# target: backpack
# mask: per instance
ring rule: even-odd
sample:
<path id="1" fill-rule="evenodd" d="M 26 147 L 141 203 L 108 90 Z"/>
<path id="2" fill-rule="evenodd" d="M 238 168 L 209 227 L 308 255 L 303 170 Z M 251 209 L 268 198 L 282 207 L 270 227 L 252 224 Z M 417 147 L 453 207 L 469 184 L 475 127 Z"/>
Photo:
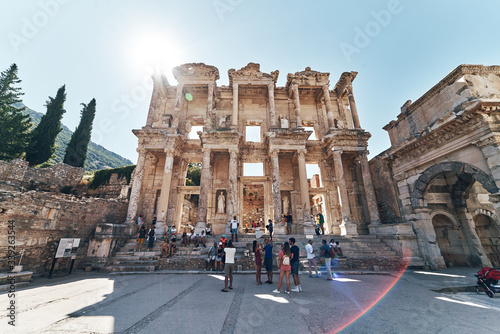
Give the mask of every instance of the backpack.
<path id="1" fill-rule="evenodd" d="M 325 258 L 329 258 L 333 257 L 331 255 L 331 247 L 328 247 L 330 246 L 326 244 L 323 246 L 324 252 L 324 256 Z"/>
<path id="2" fill-rule="evenodd" d="M 282 264 L 285 265 L 290 265 L 290 257 L 286 255 L 284 255 Z"/>

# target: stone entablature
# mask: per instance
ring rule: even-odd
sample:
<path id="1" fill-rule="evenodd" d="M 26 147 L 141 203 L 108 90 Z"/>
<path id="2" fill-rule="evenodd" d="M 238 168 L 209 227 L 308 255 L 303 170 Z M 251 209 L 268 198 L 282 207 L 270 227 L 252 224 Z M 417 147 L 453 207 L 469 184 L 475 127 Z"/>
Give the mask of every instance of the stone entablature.
<path id="1" fill-rule="evenodd" d="M 446 77 L 415 102 L 408 101 L 403 105 L 396 121 L 392 121 L 383 128 L 388 131 L 392 146 L 396 146 L 414 137 L 418 137 L 438 126 L 446 119 L 458 116 L 472 108 L 478 103 L 496 104 L 500 103 L 500 66 L 460 65 Z"/>
<path id="2" fill-rule="evenodd" d="M 190 190 L 189 195 L 199 194 L 198 223 L 211 223 L 216 233 L 224 232 L 231 216 L 256 217 L 243 211 L 243 190 L 246 184 L 260 188 L 255 192 L 266 196 L 258 201 L 262 218 L 276 221 L 280 231 L 283 197 L 290 201 L 300 231 L 310 223 L 310 216 L 320 210 L 325 216 L 330 232 L 356 235 L 359 231 L 366 231 L 367 224 L 379 222 L 376 206 L 367 196 L 373 191 L 366 159 L 368 133 L 360 128 L 352 88 L 356 72 L 345 72 L 333 91 L 328 87 L 330 74 L 307 69 L 288 75 L 286 87 L 275 87 L 279 72 L 261 73 L 259 64 L 251 63 L 238 70 L 232 69 L 228 71 L 230 86 L 217 87 L 218 71 L 215 67 L 199 63 L 189 63 L 174 68 L 174 75 L 179 82 L 177 86 L 170 86 L 164 77 L 155 77 L 153 94 L 146 126 L 133 132 L 139 139 L 139 159 L 135 170 L 127 221 L 133 222 L 139 213 L 143 213 L 148 221 L 155 214 L 168 225 L 181 224 L 184 203 L 183 196 L 188 195 L 185 188 L 185 176 L 189 163 L 202 163 L 201 184 L 197 193 Z M 305 166 L 310 163 L 319 164 L 322 186 L 310 191 Z M 261 163 L 264 175 L 256 178 L 244 176 L 243 165 L 247 163 Z M 247 141 L 246 134 L 251 126 L 260 128 L 260 138 Z M 204 130 L 198 132 L 199 139 L 191 139 L 189 135 L 194 126 L 202 126 Z M 220 212 L 218 203 L 224 203 L 224 212 Z M 342 201 L 339 200 L 338 188 L 342 188 Z M 313 128 L 317 138 L 311 138 Z M 333 146 L 336 154 L 328 152 Z"/>

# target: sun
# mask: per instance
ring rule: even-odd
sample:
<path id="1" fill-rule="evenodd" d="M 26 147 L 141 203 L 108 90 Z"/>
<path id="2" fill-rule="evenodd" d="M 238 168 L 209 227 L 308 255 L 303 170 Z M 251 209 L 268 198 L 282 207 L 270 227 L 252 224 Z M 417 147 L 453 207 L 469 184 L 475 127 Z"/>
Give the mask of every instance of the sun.
<path id="1" fill-rule="evenodd" d="M 172 68 L 181 64 L 184 58 L 182 46 L 175 40 L 173 32 L 163 29 L 144 28 L 133 32 L 129 35 L 127 49 L 127 54 L 132 67 L 137 71 L 149 73 L 165 73 L 170 83 L 176 82 L 172 74 Z"/>

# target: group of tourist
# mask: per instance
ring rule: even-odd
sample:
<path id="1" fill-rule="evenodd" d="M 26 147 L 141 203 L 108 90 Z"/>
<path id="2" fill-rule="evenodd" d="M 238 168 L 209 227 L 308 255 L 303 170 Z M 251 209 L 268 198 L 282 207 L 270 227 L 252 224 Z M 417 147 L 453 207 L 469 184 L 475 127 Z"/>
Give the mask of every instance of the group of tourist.
<path id="1" fill-rule="evenodd" d="M 156 217 L 154 217 L 150 230 L 146 232 L 146 228 L 142 214 L 140 214 L 138 218 L 138 228 L 137 233 L 138 237 L 135 249 L 135 251 L 141 251 L 142 246 L 145 240 L 146 242 L 146 239 L 148 243 L 147 246 L 147 251 L 150 251 L 153 247 L 156 240 L 155 223 L 156 225 Z"/>

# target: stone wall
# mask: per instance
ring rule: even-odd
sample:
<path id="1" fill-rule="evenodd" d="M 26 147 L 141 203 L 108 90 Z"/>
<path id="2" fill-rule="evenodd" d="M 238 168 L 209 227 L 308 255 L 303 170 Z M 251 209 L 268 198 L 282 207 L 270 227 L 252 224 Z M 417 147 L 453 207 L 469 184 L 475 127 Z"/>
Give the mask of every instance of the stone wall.
<path id="1" fill-rule="evenodd" d="M 84 173 L 84 169 L 70 166 L 61 162 L 46 168 L 34 168 L 28 167 L 28 162 L 19 159 L 15 159 L 8 162 L 4 161 L 0 161 L 0 189 L 11 190 L 19 190 L 23 187 L 29 189 L 47 191 L 59 191 L 64 188 L 68 188 L 76 187 L 83 177 Z"/>
<path id="2" fill-rule="evenodd" d="M 8 233 L 12 228 L 15 232 L 15 244 L 17 253 L 24 251 L 24 255 L 21 264 L 27 269 L 38 275 L 44 274 L 48 272 L 60 238 L 81 238 L 80 246 L 78 251 L 75 266 L 84 259 L 87 252 L 89 241 L 99 223 L 105 223 L 124 222 L 128 203 L 124 200 L 112 199 L 84 198 L 80 199 L 70 195 L 34 191 L 22 192 L 0 190 L 0 234 L 4 237 L 0 237 L 0 258 L 5 259 L 7 255 L 8 243 Z M 59 259 L 55 270 L 68 270 L 70 259 Z M 7 261 L 3 260 L 0 264 L 0 270 L 9 270 Z"/>

